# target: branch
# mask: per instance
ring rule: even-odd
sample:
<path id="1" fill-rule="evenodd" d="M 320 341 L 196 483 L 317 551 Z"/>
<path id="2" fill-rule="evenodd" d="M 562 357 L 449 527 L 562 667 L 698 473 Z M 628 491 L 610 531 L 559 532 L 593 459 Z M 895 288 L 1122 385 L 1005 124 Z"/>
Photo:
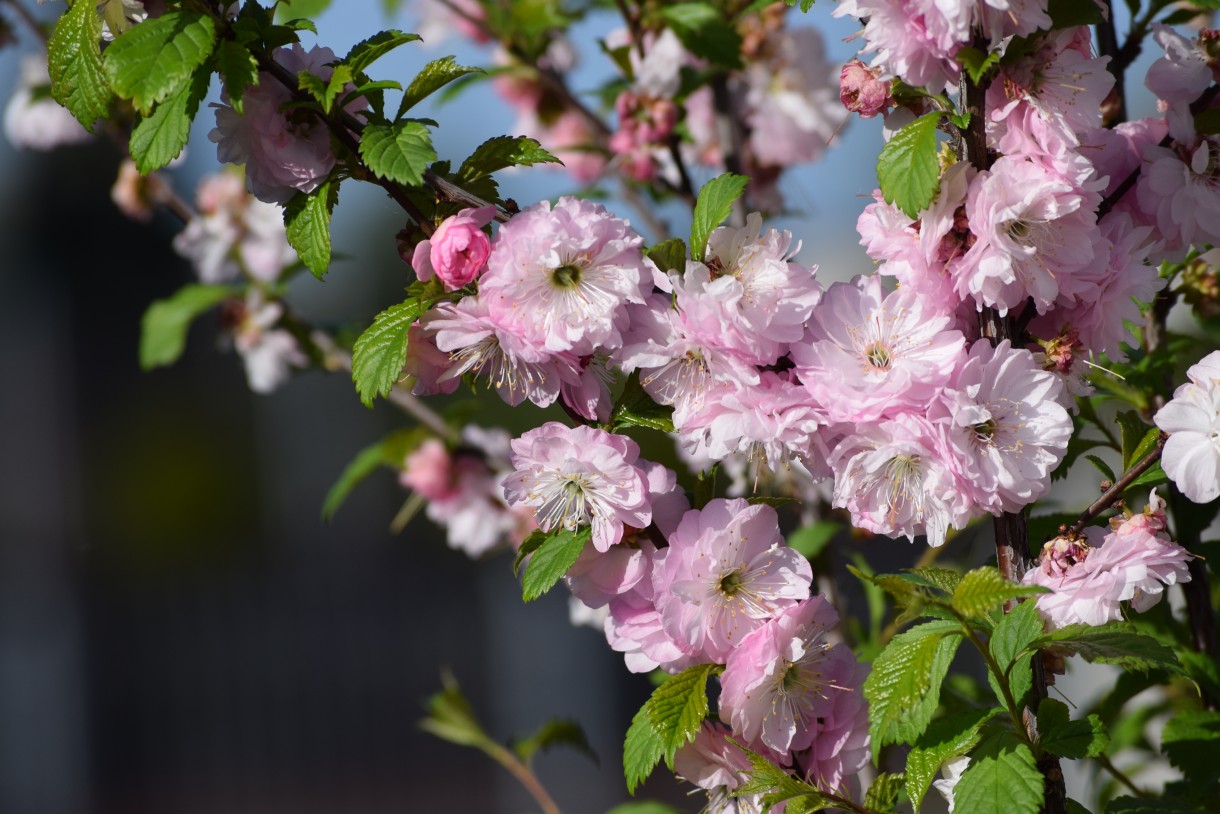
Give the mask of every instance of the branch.
<path id="1" fill-rule="evenodd" d="M 1142 459 L 1125 472 L 1120 478 L 1083 512 L 1067 531 L 1069 535 L 1079 535 L 1086 525 L 1121 498 L 1126 489 L 1138 478 L 1159 461 L 1168 435 L 1162 432 L 1158 437 L 1155 447 Z"/>

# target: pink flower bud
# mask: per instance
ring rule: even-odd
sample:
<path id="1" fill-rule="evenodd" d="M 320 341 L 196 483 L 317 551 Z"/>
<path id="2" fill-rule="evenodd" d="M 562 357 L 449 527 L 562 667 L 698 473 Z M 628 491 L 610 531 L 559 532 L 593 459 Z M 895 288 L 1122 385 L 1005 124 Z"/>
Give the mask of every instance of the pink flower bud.
<path id="1" fill-rule="evenodd" d="M 494 217 L 495 206 L 464 210 L 442 222 L 429 241 L 428 258 L 431 271 L 444 283 L 446 290 L 452 291 L 462 288 L 477 278 L 484 268 L 490 252 L 490 241 L 483 229 Z M 421 275 L 423 262 L 415 264 L 417 275 Z M 420 249 L 425 244 L 421 243 L 415 257 L 422 260 Z"/>
<path id="2" fill-rule="evenodd" d="M 892 82 L 878 80 L 879 70 L 869 68 L 857 58 L 845 64 L 842 69 L 840 79 L 841 86 L 840 99 L 848 110 L 859 113 L 862 118 L 871 118 L 884 111 L 894 103 L 891 96 Z"/>

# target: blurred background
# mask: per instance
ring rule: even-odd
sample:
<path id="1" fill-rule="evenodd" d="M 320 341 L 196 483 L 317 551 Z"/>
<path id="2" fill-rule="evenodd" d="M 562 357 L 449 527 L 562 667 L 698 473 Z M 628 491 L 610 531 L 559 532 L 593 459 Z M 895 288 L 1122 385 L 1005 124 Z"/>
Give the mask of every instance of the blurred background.
<path id="1" fill-rule="evenodd" d="M 439 689 L 441 667 L 451 668 L 493 737 L 527 734 L 548 717 L 575 717 L 585 728 L 601 766 L 573 752 L 549 752 L 538 760 L 541 777 L 566 812 L 601 812 L 627 799 L 620 766 L 622 735 L 650 688 L 645 678 L 630 675 L 597 631 L 570 626 L 562 590 L 524 606 L 506 554 L 472 563 L 420 515 L 398 536 L 387 529 L 406 495 L 387 471 L 360 486 L 328 525 L 319 519 L 323 496 L 353 455 L 405 421 L 387 402 L 365 410 L 345 374 L 303 373 L 271 397 L 250 393 L 238 357 L 220 347 L 214 316 L 200 320 L 178 365 L 144 374 L 136 364 L 140 319 L 146 307 L 194 278 L 169 244 L 179 224 L 162 213 L 148 226 L 125 220 L 108 199 L 120 156 L 105 139 L 87 146 L 20 154 L 0 140 L 0 536 L 0 811 L 16 814 L 139 814 L 157 812 L 524 812 L 535 808 L 509 775 L 480 754 L 435 739 L 417 728 L 425 697 Z M 411 274 L 397 256 L 393 236 L 403 224 L 401 210 L 375 188 L 349 183 L 334 220 L 337 260 L 324 284 L 302 274 L 289 296 L 297 311 L 322 325 L 358 324 L 399 298 Z M 870 270 L 870 262 L 855 243 L 854 223 L 876 182 L 871 168 L 881 144 L 880 123 L 855 120 L 821 163 L 788 173 L 782 187 L 794 214 L 773 222 L 805 241 L 799 260 L 818 264 L 825 283 Z M 442 158 L 461 159 L 486 138 L 512 130 L 512 112 L 484 82 L 430 115 L 443 123 L 436 140 Z M 382 0 L 343 0 L 318 18 L 319 41 L 339 52 L 384 26 L 412 27 L 408 12 L 387 16 Z M 407 79 L 429 59 L 453 52 L 463 64 L 488 65 L 487 53 L 452 39 L 399 50 L 378 64 L 377 77 Z M 200 175 L 216 169 L 210 110 L 199 115 L 186 162 L 170 174 L 188 200 Z M 536 169 L 505 175 L 503 189 L 523 205 L 576 189 L 559 174 Z M 597 14 L 579 26 L 577 90 L 598 85 L 607 65 L 591 41 L 614 23 Z M 832 61 L 850 59 L 852 28 L 820 3 L 807 19 L 823 29 Z M 34 49 L 29 38 L 0 52 L 0 105 L 16 79 L 19 54 Z M 661 771 L 641 793 L 680 802 L 684 791 Z M 909 565 L 918 552 L 906 543 L 878 541 L 893 568 Z M 537 424 L 539 413 L 528 404 L 515 416 L 481 415 L 481 423 Z M 690 225 L 681 209 L 660 209 L 679 235 Z M 51 3 L 36 12 L 50 18 L 62 9 Z"/>

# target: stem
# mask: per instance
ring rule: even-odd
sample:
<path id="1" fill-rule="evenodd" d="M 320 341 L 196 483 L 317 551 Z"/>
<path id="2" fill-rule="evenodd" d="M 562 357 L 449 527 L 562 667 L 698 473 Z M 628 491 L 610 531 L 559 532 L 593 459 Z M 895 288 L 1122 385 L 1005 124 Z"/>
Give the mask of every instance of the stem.
<path id="1" fill-rule="evenodd" d="M 1125 88 L 1125 70 L 1128 63 L 1118 58 L 1120 49 L 1118 44 L 1113 9 L 1111 0 L 1100 0 L 1104 9 L 1102 13 L 1103 20 L 1096 24 L 1098 50 L 1101 57 L 1110 57 L 1107 68 L 1116 81 L 1112 92 L 1115 102 L 1112 114 L 1106 117 L 1106 125 L 1111 127 L 1127 120 L 1127 112 Z M 1127 41 L 1129 45 L 1133 41 L 1136 28 L 1134 24 Z M 1134 42 L 1142 42 L 1142 37 Z"/>
<path id="2" fill-rule="evenodd" d="M 498 743 L 491 742 L 485 745 L 486 753 L 499 763 L 513 775 L 530 794 L 540 806 L 544 814 L 560 814 L 560 810 L 535 774 L 514 755 Z"/>
<path id="3" fill-rule="evenodd" d="M 1096 757 L 1097 762 L 1129 790 L 1138 797 L 1149 797 L 1153 796 L 1151 793 L 1139 787 L 1122 771 L 1114 764 L 1108 756 L 1103 753 Z"/>
<path id="4" fill-rule="evenodd" d="M 1129 469 L 1092 504 L 1088 507 L 1068 529 L 1069 534 L 1078 535 L 1088 523 L 1114 504 L 1134 481 L 1159 461 L 1168 436 L 1162 432 L 1159 436 L 1154 449 Z"/>
<path id="5" fill-rule="evenodd" d="M 954 615 L 961 625 L 965 633 L 966 638 L 973 644 L 983 657 L 989 670 L 996 677 L 996 683 L 1001 689 L 1006 707 L 1017 731 L 1022 734 L 1027 743 L 1036 754 L 1041 751 L 1037 744 L 1032 732 L 1027 731 L 1027 726 L 1012 694 L 1008 676 L 1000 667 L 987 645 L 981 640 L 965 618 L 954 610 Z"/>
<path id="6" fill-rule="evenodd" d="M 428 407 L 412 393 L 397 385 L 386 395 L 387 399 L 444 438 L 455 443 L 459 440 L 453 428 L 449 426 L 441 416 Z M 337 346 L 328 334 L 320 330 L 313 330 L 310 334 L 310 339 L 322 354 L 325 368 L 329 370 L 343 370 L 350 373 L 352 369 L 352 359 L 350 354 Z"/>

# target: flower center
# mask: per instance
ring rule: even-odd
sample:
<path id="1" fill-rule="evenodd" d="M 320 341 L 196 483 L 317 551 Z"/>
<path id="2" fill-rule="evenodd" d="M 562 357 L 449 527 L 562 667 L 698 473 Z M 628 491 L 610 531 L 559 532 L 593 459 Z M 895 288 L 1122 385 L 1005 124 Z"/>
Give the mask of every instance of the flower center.
<path id="1" fill-rule="evenodd" d="M 1029 236 L 1031 229 L 1029 224 L 1021 220 L 1009 221 L 1006 227 L 1006 233 L 1015 241 L 1020 242 Z"/>
<path id="2" fill-rule="evenodd" d="M 581 271 L 577 266 L 570 264 L 565 264 L 553 270 L 552 275 L 552 281 L 556 287 L 568 289 L 576 287 L 580 283 L 581 275 Z"/>
<path id="3" fill-rule="evenodd" d="M 739 570 L 733 570 L 721 577 L 719 583 L 719 589 L 722 594 L 728 597 L 733 597 L 744 587 L 744 581 Z"/>
<path id="4" fill-rule="evenodd" d="M 873 367 L 879 370 L 889 370 L 892 363 L 892 357 L 889 349 L 880 342 L 873 342 L 865 348 L 864 355 L 869 364 Z"/>
<path id="5" fill-rule="evenodd" d="M 972 426 L 976 439 L 983 444 L 990 444 L 992 441 L 998 429 L 997 423 L 993 418 L 988 420 Z"/>

